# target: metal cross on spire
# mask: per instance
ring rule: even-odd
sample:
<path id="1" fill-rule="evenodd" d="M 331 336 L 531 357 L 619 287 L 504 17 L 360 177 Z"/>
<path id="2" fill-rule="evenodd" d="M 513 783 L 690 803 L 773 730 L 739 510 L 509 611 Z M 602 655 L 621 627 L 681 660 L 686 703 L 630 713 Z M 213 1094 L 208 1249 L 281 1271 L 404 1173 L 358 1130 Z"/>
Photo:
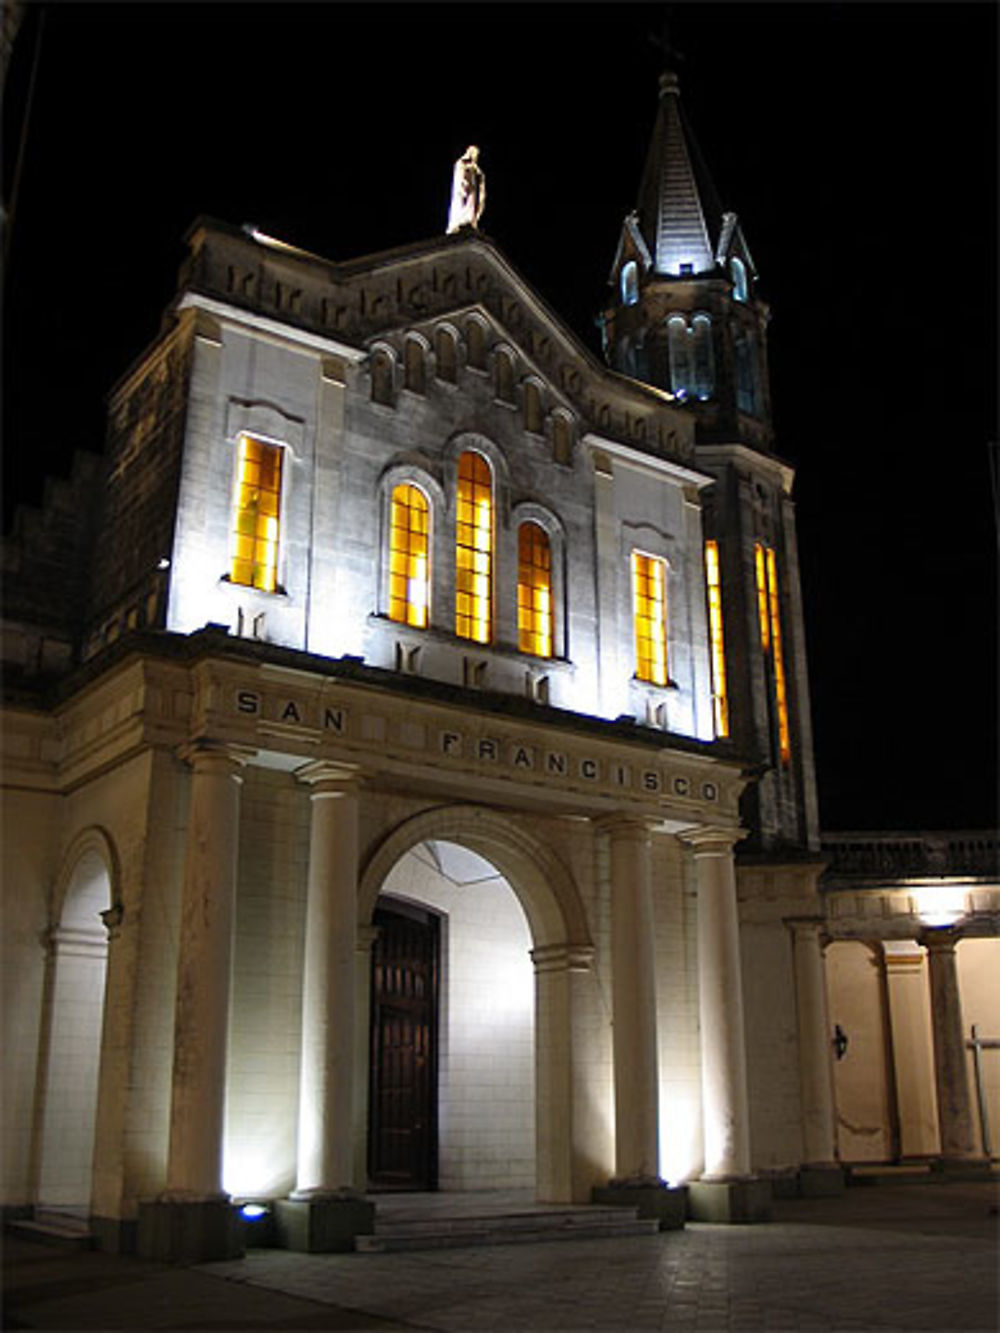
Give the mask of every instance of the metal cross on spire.
<path id="1" fill-rule="evenodd" d="M 683 53 L 672 43 L 670 35 L 671 21 L 670 12 L 667 8 L 658 33 L 648 33 L 648 40 L 663 53 L 665 69 L 672 70 L 684 60 Z"/>

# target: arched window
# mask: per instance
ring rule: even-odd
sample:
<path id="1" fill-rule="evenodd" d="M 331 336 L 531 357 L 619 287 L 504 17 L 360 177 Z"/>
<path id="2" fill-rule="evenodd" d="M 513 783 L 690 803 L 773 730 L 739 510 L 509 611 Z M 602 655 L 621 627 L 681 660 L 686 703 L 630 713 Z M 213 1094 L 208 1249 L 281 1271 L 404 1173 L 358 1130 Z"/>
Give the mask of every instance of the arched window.
<path id="1" fill-rule="evenodd" d="M 527 381 L 524 385 L 524 397 L 523 401 L 524 413 L 524 426 L 527 431 L 537 434 L 541 434 L 543 429 L 543 421 L 540 390 L 533 381 Z"/>
<path id="2" fill-rule="evenodd" d="M 705 314 L 697 314 L 692 321 L 694 350 L 694 391 L 699 400 L 706 401 L 711 397 L 714 391 L 714 359 L 712 343 L 711 319 Z"/>
<path id="3" fill-rule="evenodd" d="M 406 388 L 413 392 L 422 394 L 425 390 L 425 357 L 423 344 L 415 338 L 408 338 L 405 345 L 404 362 L 404 383 Z"/>
<path id="4" fill-rule="evenodd" d="M 621 302 L 626 305 L 635 305 L 638 300 L 638 268 L 635 260 L 630 260 L 622 267 L 620 277 Z"/>
<path id="5" fill-rule="evenodd" d="M 748 330 L 739 330 L 733 338 L 733 344 L 736 373 L 736 396 L 738 409 L 752 415 L 756 415 L 758 410 L 757 376 L 756 369 L 756 348 L 752 333 Z"/>
<path id="6" fill-rule="evenodd" d="M 390 523 L 389 618 L 418 628 L 427 627 L 429 614 L 429 508 L 427 499 L 419 488 L 411 484 L 400 484 L 392 491 Z"/>
<path id="7" fill-rule="evenodd" d="M 282 447 L 245 435 L 240 435 L 229 576 L 231 582 L 271 592 L 276 591 L 282 474 Z"/>
<path id="8" fill-rule="evenodd" d="M 661 686 L 667 685 L 667 627 L 666 568 L 664 559 L 632 551 L 632 590 L 636 664 L 635 673 L 637 679 Z"/>
<path id="9" fill-rule="evenodd" d="M 495 392 L 497 399 L 510 403 L 514 401 L 514 373 L 513 360 L 509 353 L 501 349 L 496 352 L 495 363 Z"/>
<path id="10" fill-rule="evenodd" d="M 557 414 L 552 417 L 552 440 L 554 461 L 564 465 L 569 465 L 572 460 L 572 449 L 573 441 L 570 421 L 564 415 Z"/>
<path id="11" fill-rule="evenodd" d="M 729 712 L 721 590 L 721 580 L 718 545 L 717 541 L 711 540 L 705 542 L 706 579 L 708 598 L 710 655 L 711 664 L 714 723 L 716 737 L 728 737 L 730 733 Z"/>
<path id="12" fill-rule="evenodd" d="M 548 534 L 537 522 L 525 522 L 520 525 L 518 532 L 518 581 L 517 596 L 518 642 L 519 651 L 542 657 L 551 657 L 553 648 L 552 583 L 551 549 Z"/>
<path id="13" fill-rule="evenodd" d="M 466 451 L 459 458 L 456 518 L 456 636 L 482 643 L 490 642 L 492 635 L 492 588 L 493 510 L 492 476 L 489 464 L 483 456 L 473 451 Z"/>
<path id="14" fill-rule="evenodd" d="M 748 298 L 748 292 L 746 266 L 740 258 L 733 256 L 730 260 L 730 270 L 733 286 L 733 299 L 744 304 Z"/>
<path id="15" fill-rule="evenodd" d="M 451 330 L 443 327 L 437 330 L 435 336 L 435 357 L 437 378 L 452 383 L 456 381 L 457 362 L 455 338 Z"/>
<path id="16" fill-rule="evenodd" d="M 371 366 L 372 384 L 371 395 L 374 402 L 386 405 L 392 405 L 393 379 L 393 359 L 385 349 L 377 349 L 372 353 Z"/>
<path id="17" fill-rule="evenodd" d="M 467 350 L 467 362 L 470 367 L 481 370 L 486 369 L 486 334 L 483 326 L 478 319 L 470 319 L 466 326 Z"/>
<path id="18" fill-rule="evenodd" d="M 685 319 L 681 316 L 675 315 L 668 320 L 668 338 L 670 369 L 670 388 L 673 393 L 691 393 L 693 379 L 688 331 Z"/>

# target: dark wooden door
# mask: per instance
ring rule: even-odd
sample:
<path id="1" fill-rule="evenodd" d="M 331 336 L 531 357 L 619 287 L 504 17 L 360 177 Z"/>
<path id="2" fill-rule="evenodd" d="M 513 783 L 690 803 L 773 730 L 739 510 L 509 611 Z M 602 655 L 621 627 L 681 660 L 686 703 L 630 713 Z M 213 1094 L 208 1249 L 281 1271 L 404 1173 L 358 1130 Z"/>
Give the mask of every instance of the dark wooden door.
<path id="1" fill-rule="evenodd" d="M 437 1036 L 439 956 L 439 917 L 409 904 L 394 901 L 377 908 L 372 919 L 379 932 L 374 945 L 372 962 L 369 1153 L 369 1182 L 373 1188 L 404 1190 L 434 1190 L 437 1184 Z"/>

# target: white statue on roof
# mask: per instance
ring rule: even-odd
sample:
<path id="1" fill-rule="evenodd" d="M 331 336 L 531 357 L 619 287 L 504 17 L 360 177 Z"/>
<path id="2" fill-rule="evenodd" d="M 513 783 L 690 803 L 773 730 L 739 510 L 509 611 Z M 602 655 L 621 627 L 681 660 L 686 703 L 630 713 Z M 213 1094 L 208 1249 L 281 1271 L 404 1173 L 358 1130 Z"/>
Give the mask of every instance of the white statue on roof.
<path id="1" fill-rule="evenodd" d="M 457 231 L 463 227 L 476 227 L 482 214 L 485 203 L 485 176 L 478 162 L 479 147 L 470 145 L 454 165 L 452 190 L 447 229 L 449 234 Z"/>

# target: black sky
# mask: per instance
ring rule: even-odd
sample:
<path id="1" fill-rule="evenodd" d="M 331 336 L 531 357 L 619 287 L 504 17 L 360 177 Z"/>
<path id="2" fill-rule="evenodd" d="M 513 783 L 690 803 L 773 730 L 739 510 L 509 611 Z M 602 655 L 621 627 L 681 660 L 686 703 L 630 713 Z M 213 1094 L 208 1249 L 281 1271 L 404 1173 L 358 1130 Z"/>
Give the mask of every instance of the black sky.
<path id="1" fill-rule="evenodd" d="M 824 828 L 972 828 L 996 823 L 996 536 L 987 442 L 997 439 L 997 8 L 992 4 L 697 4 L 670 6 L 685 103 L 724 206 L 739 213 L 772 311 L 770 354 L 779 453 L 798 466 L 797 500 L 822 816 Z M 16 502 L 40 500 L 42 472 L 65 473 L 74 447 L 102 447 L 105 393 L 155 333 L 174 289 L 186 228 L 199 213 L 259 228 L 332 259 L 347 259 L 443 232 L 452 162 L 470 141 L 480 144 L 489 190 L 483 228 L 580 338 L 596 350 L 594 326 L 623 216 L 633 206 L 654 115 L 661 56 L 646 36 L 662 24 L 664 6 L 616 4 L 313 5 L 48 5 L 11 242 L 4 337 L 5 523 Z M 8 195 L 41 9 L 33 5 L 22 27 L 5 97 L 5 199 Z"/>

